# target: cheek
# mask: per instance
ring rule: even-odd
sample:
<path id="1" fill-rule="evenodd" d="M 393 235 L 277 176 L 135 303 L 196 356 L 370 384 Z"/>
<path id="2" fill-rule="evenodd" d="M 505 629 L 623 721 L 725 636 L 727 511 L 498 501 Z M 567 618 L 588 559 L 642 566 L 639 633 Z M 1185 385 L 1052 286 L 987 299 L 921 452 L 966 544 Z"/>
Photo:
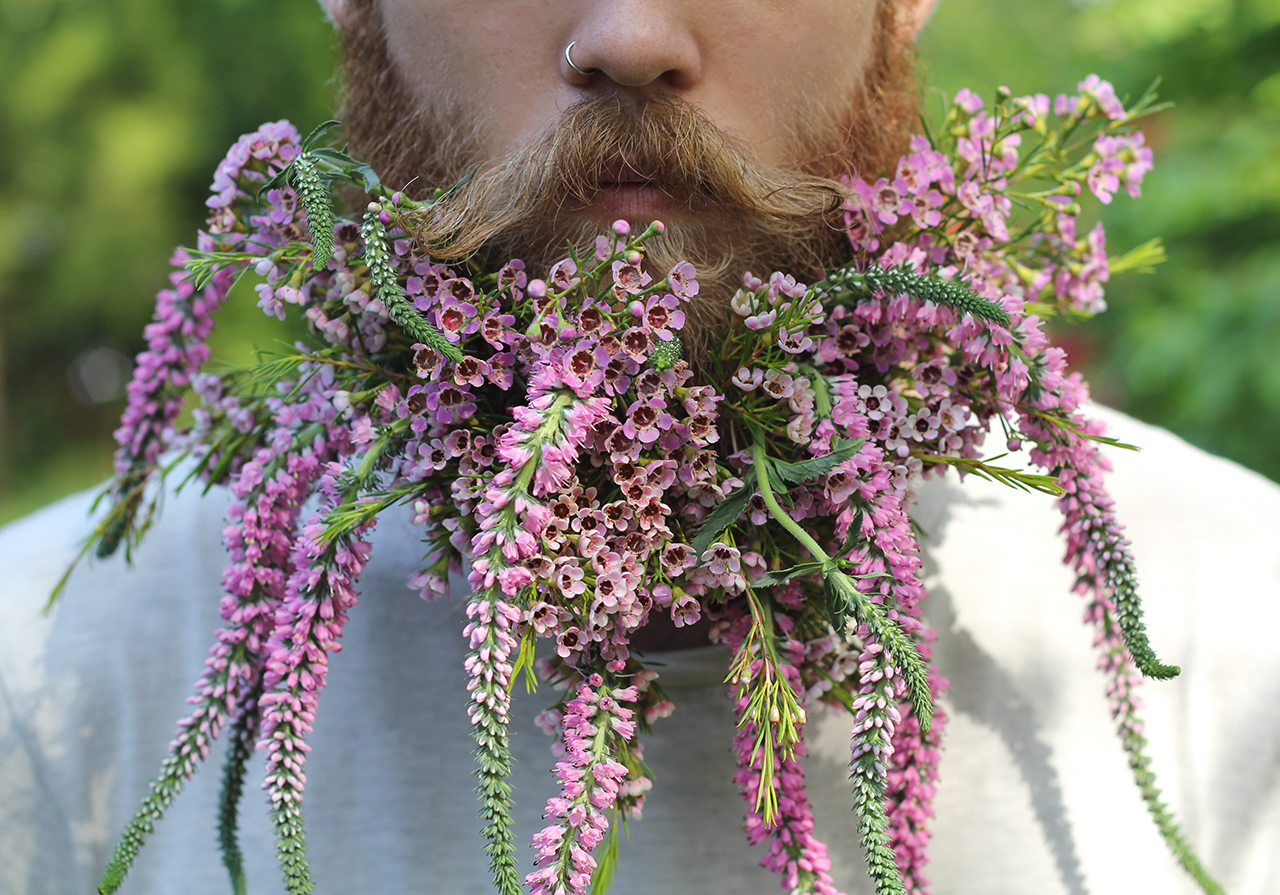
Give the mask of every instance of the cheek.
<path id="1" fill-rule="evenodd" d="M 795 162 L 793 132 L 798 123 L 811 117 L 842 112 L 859 85 L 871 60 L 876 24 L 876 0 L 791 0 L 771 5 L 767 15 L 761 12 L 761 4 L 750 4 L 752 15 L 734 22 L 718 33 L 716 43 L 706 45 L 708 67 L 703 107 L 712 120 L 735 137 L 751 144 L 761 162 L 782 167 Z"/>
<path id="2" fill-rule="evenodd" d="M 499 156 L 521 145 L 552 122 L 560 110 L 572 101 L 559 74 L 558 33 L 562 30 L 557 16 L 535 0 L 381 0 L 389 53 L 416 98 L 426 107 L 444 112 L 460 108 L 465 115 L 464 126 L 472 128 L 490 156 Z"/>

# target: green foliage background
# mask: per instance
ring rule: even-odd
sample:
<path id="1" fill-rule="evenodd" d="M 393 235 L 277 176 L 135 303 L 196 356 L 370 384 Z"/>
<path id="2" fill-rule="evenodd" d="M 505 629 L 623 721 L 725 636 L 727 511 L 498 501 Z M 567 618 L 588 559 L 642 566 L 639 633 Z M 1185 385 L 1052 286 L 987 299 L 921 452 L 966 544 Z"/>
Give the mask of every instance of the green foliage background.
<path id="1" fill-rule="evenodd" d="M 0 0 L 0 522 L 100 480 L 110 471 L 111 431 L 123 400 L 91 400 L 87 392 L 110 393 L 111 359 L 136 353 L 173 245 L 190 240 L 201 222 L 212 169 L 235 137 L 264 121 L 287 116 L 305 131 L 330 114 L 336 41 L 312 0 Z M 919 42 L 931 109 L 963 85 L 990 98 L 1001 83 L 1019 92 L 1071 90 L 1082 75 L 1094 70 L 1134 97 L 1161 74 L 1163 97 L 1178 103 L 1146 127 L 1158 155 L 1140 203 L 1121 196 L 1104 212 L 1113 254 L 1163 235 L 1172 259 L 1151 276 L 1125 275 L 1111 284 L 1109 313 L 1060 333 L 1102 400 L 1280 480 L 1280 90 L 1280 0 L 944 0 Z M 214 356 L 240 361 L 273 339 L 250 293 L 222 310 Z"/>

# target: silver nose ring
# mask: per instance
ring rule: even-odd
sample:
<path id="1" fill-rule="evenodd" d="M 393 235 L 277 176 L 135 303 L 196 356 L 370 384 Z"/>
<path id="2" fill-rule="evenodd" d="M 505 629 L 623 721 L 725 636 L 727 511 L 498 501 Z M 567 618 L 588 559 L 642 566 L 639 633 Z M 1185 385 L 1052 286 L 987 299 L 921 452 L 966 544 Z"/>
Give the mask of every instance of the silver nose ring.
<path id="1" fill-rule="evenodd" d="M 578 67 L 573 61 L 571 57 L 571 50 L 576 44 L 576 40 L 570 43 L 565 49 L 564 54 L 566 62 L 573 71 L 581 75 L 588 76 L 599 71 L 595 68 L 584 70 Z"/>

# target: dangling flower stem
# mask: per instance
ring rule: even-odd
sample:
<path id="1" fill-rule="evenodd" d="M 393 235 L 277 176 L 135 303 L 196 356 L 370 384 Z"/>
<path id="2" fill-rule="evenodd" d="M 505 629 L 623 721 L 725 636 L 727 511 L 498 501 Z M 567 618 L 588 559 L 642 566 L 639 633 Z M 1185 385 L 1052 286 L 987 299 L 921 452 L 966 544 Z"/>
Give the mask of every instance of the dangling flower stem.
<path id="1" fill-rule="evenodd" d="M 253 753 L 254 742 L 260 720 L 257 701 L 261 694 L 260 684 L 246 695 L 243 704 L 228 733 L 226 758 L 224 763 L 222 788 L 219 797 L 219 823 L 218 836 L 224 864 L 229 874 L 234 895 L 245 895 L 247 884 L 237 834 L 239 803 L 242 795 L 246 766 Z"/>
<path id="2" fill-rule="evenodd" d="M 909 697 L 923 732 L 928 732 L 933 710 L 927 667 L 916 651 L 914 645 L 902 630 L 892 614 L 860 592 L 850 577 L 841 570 L 839 561 L 835 560 L 793 519 L 779 505 L 770 485 L 769 460 L 765 453 L 764 440 L 757 434 L 752 447 L 755 473 L 763 501 L 771 516 L 799 541 L 821 565 L 821 571 L 828 588 L 828 599 L 839 603 L 840 614 L 850 609 L 859 624 L 865 625 L 902 661 Z"/>

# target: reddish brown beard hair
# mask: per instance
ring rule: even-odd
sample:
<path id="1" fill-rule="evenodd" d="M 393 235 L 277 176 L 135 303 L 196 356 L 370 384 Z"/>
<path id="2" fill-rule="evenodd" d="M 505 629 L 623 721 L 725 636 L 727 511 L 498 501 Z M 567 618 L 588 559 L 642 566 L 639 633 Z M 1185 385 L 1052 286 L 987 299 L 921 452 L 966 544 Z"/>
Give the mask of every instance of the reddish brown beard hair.
<path id="1" fill-rule="evenodd" d="M 565 254 L 565 239 L 577 244 L 601 231 L 600 224 L 566 223 L 561 212 L 589 204 L 604 170 L 622 160 L 672 197 L 699 210 L 700 222 L 676 227 L 649 243 L 647 266 L 660 275 L 678 260 L 688 259 L 698 268 L 701 293 L 691 310 L 687 335 L 697 341 L 704 324 L 723 319 L 725 304 L 746 269 L 761 273 L 779 269 L 809 279 L 848 259 L 850 246 L 840 227 L 840 205 L 848 192 L 838 179 L 846 174 L 873 176 L 889 171 L 903 152 L 918 109 L 912 45 L 899 13 L 900 0 L 879 0 L 871 58 L 863 83 L 835 103 L 796 113 L 792 137 L 794 170 L 763 167 L 685 101 L 667 96 L 637 104 L 607 92 L 574 105 L 538 140 L 502 160 L 485 161 L 474 126 L 466 125 L 460 104 L 429 110 L 416 101 L 390 57 L 376 0 L 353 0 L 349 24 L 343 30 L 346 88 L 342 116 L 349 141 L 389 186 L 402 186 L 416 199 L 473 174 L 465 185 L 417 222 L 415 237 L 437 259 L 451 261 L 477 257 L 490 263 L 521 256 L 536 271 Z M 800 125 L 825 120 L 824 128 Z"/>

